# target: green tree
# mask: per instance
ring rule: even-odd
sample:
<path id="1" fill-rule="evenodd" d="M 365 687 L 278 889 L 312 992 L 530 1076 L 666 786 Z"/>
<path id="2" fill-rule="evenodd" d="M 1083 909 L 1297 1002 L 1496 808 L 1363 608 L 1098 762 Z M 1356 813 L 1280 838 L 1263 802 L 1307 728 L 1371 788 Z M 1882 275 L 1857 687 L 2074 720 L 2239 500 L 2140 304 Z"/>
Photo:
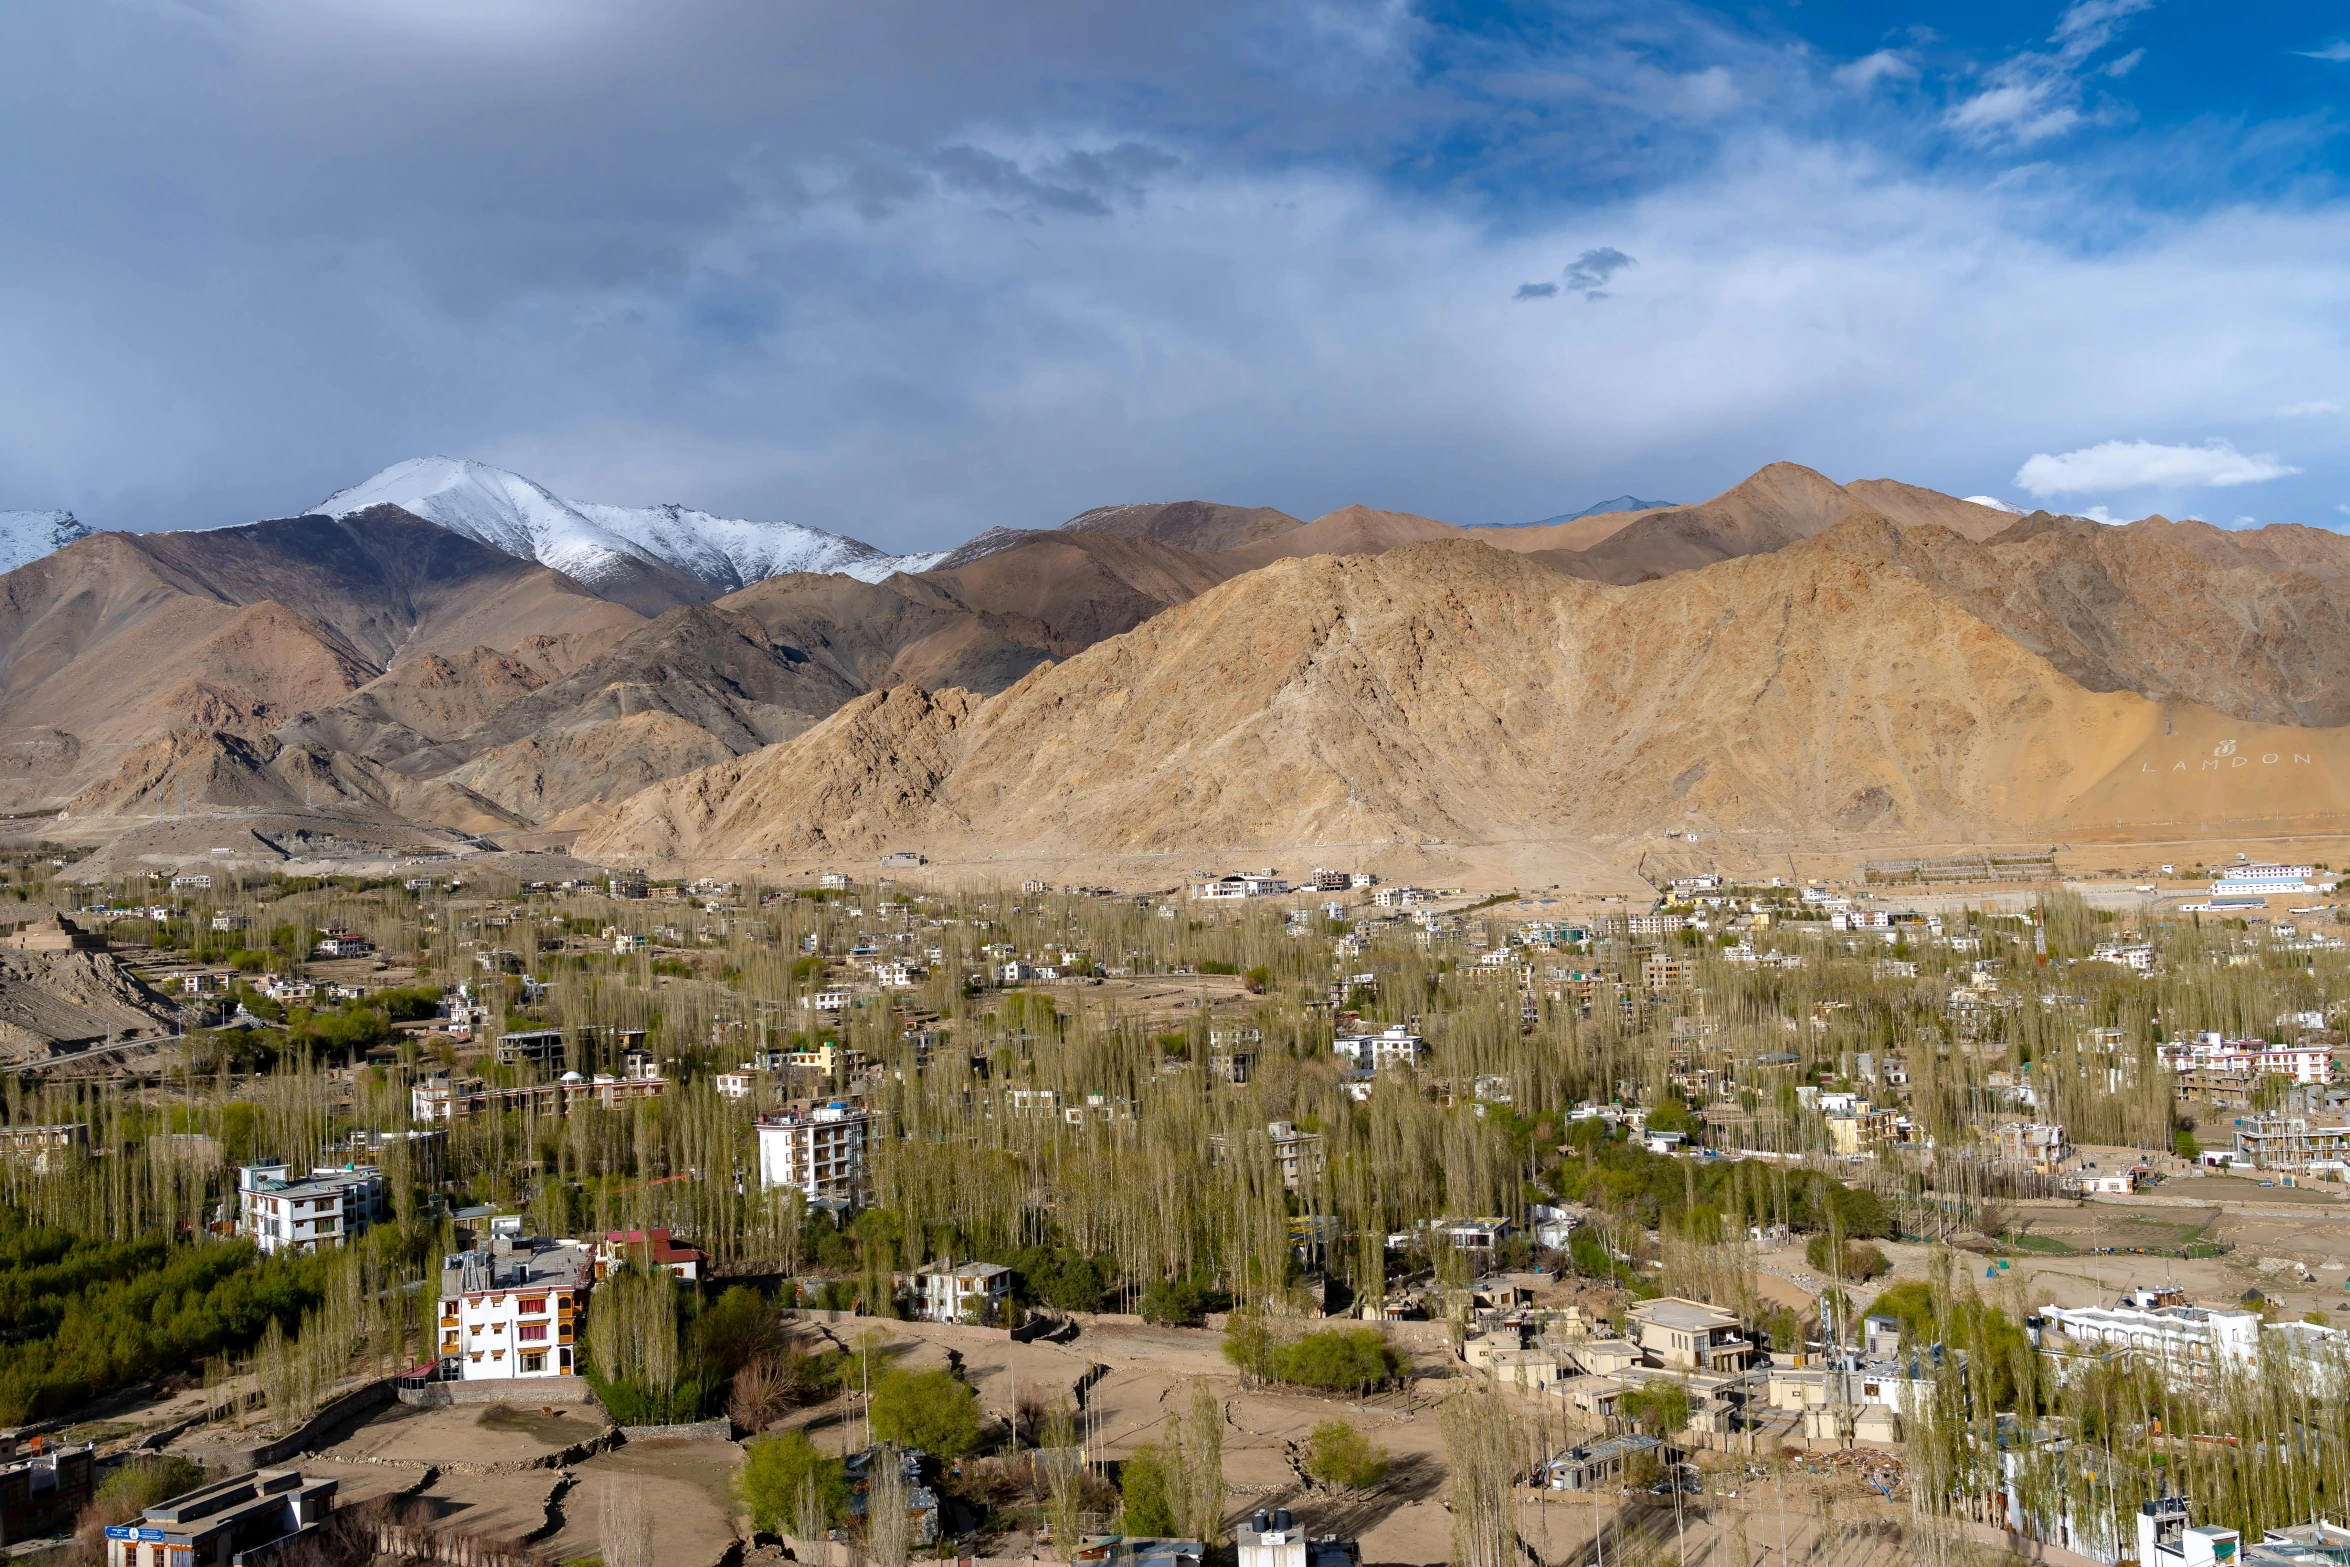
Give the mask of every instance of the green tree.
<path id="1" fill-rule="evenodd" d="M 1662 1437 L 1682 1429 L 1688 1424 L 1689 1404 L 1687 1390 L 1678 1382 L 1659 1380 L 1625 1392 L 1619 1400 L 1619 1409 L 1627 1417 L 1639 1423 L 1652 1434 Z"/>
<path id="2" fill-rule="evenodd" d="M 1169 1492 L 1167 1455 L 1158 1444 L 1147 1444 L 1136 1449 L 1119 1467 L 1119 1484 L 1124 1514 L 1123 1533 L 1138 1537 L 1163 1537 L 1173 1535 L 1177 1526 Z"/>
<path id="3" fill-rule="evenodd" d="M 1332 1329 L 1308 1334 L 1272 1350 L 1269 1363 L 1272 1376 L 1282 1382 L 1323 1389 L 1368 1391 L 1385 1385 L 1399 1375 L 1403 1361 L 1379 1330 L 1367 1327 L 1355 1329 Z"/>
<path id="4" fill-rule="evenodd" d="M 875 1383 L 870 1406 L 871 1427 L 877 1439 L 946 1459 L 958 1458 L 977 1444 L 979 1425 L 975 1392 L 946 1369 L 915 1372 L 892 1368 Z"/>
<path id="5" fill-rule="evenodd" d="M 1384 1480 L 1389 1470 L 1390 1456 L 1364 1433 L 1341 1420 L 1319 1422 L 1309 1437 L 1306 1472 L 1325 1483 L 1361 1489 L 1373 1488 Z"/>
<path id="6" fill-rule="evenodd" d="M 735 1477 L 735 1492 L 759 1531 L 769 1533 L 804 1532 L 808 1523 L 820 1520 L 827 1528 L 844 1516 L 850 1492 L 842 1460 L 821 1454 L 803 1430 L 789 1430 L 753 1439 L 747 1446 L 744 1464 Z"/>

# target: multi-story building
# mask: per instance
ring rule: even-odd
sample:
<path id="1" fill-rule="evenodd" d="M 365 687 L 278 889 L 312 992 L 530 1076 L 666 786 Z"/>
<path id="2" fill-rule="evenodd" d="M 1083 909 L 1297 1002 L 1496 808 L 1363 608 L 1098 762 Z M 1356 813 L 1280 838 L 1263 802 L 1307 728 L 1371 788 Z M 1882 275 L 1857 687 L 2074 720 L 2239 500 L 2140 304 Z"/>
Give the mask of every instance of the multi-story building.
<path id="1" fill-rule="evenodd" d="M 1737 1315 L 1708 1304 L 1672 1296 L 1634 1303 L 1630 1310 L 1636 1343 L 1643 1353 L 1664 1368 L 1716 1374 L 1742 1372 L 1756 1357 L 1755 1345 L 1743 1335 Z"/>
<path id="2" fill-rule="evenodd" d="M 595 1250 L 579 1242 L 495 1236 L 488 1247 L 455 1254 L 445 1258 L 440 1295 L 439 1356 L 445 1379 L 471 1381 L 544 1378 L 574 1375 L 574 1355 L 583 1308 L 597 1266 Z"/>
<path id="3" fill-rule="evenodd" d="M 265 1547 L 323 1522 L 333 1507 L 338 1482 L 332 1479 L 310 1479 L 295 1470 L 254 1470 L 227 1480 L 216 1481 L 151 1506 L 131 1522 L 105 1527 L 107 1567 L 185 1567 L 274 1557 Z"/>
<path id="4" fill-rule="evenodd" d="M 1698 967 L 1693 959 L 1662 954 L 1651 954 L 1642 961 L 1642 986 L 1652 994 L 1663 994 L 1687 988 L 1695 982 Z"/>
<path id="5" fill-rule="evenodd" d="M 1010 1305 L 1011 1269 L 997 1264 L 974 1262 L 957 1265 L 940 1265 L 912 1274 L 907 1284 L 917 1319 L 937 1322 L 1001 1324 L 1006 1321 Z"/>
<path id="6" fill-rule="evenodd" d="M 88 1147 L 88 1129 L 85 1123 L 64 1123 L 49 1125 L 23 1125 L 0 1127 L 0 1157 L 25 1162 L 37 1173 L 45 1174 L 85 1154 Z"/>
<path id="7" fill-rule="evenodd" d="M 94 1444 L 54 1447 L 0 1466 L 0 1546 L 69 1531 L 93 1493 Z"/>
<path id="8" fill-rule="evenodd" d="M 237 1233 L 253 1238 L 264 1253 L 313 1252 L 323 1245 L 332 1249 L 379 1220 L 386 1211 L 386 1182 L 381 1169 L 358 1165 L 315 1169 L 308 1178 L 289 1180 L 289 1168 L 284 1161 L 257 1161 L 239 1168 Z"/>
<path id="9" fill-rule="evenodd" d="M 2215 897 L 2264 897 L 2282 894 L 2304 894 L 2318 890 L 2311 878 L 2317 873 L 2314 865 L 2289 865 L 2270 863 L 2238 863 L 2221 869 L 2210 890 Z"/>
<path id="10" fill-rule="evenodd" d="M 2305 1116 L 2270 1115 L 2243 1118 L 2235 1121 L 2235 1149 L 2238 1155 L 2260 1169 L 2303 1169 L 2315 1164 L 2334 1165 L 2350 1158 L 2350 1125 L 2321 1126 Z"/>
<path id="11" fill-rule="evenodd" d="M 1378 1070 L 1401 1066 L 1418 1066 L 1425 1063 L 1428 1053 L 1424 1039 L 1406 1025 L 1399 1024 L 1390 1026 L 1374 1034 L 1342 1035 L 1334 1039 L 1333 1053 L 1348 1057 L 1362 1070 Z"/>
<path id="12" fill-rule="evenodd" d="M 2060 1356 L 2122 1351 L 2152 1362 L 2171 1380 L 2206 1382 L 2222 1367 L 2247 1365 L 2257 1356 L 2261 1318 L 2254 1312 L 2212 1310 L 2188 1305 L 2171 1305 L 2149 1308 L 2123 1305 L 2113 1307 L 2043 1308 L 2038 1317 L 2040 1348 Z"/>
<path id="13" fill-rule="evenodd" d="M 799 1190 L 807 1199 L 855 1203 L 862 1195 L 870 1111 L 864 1106 L 837 1100 L 821 1105 L 790 1109 L 762 1119 L 756 1124 L 761 1185 L 771 1188 L 786 1186 Z"/>
<path id="14" fill-rule="evenodd" d="M 624 1054 L 643 1050 L 647 1036 L 647 1029 L 588 1026 L 567 1031 L 558 1027 L 508 1029 L 497 1042 L 496 1059 L 501 1065 L 557 1063 L 566 1059 L 568 1033 L 577 1037 L 582 1044 L 612 1045 Z"/>
<path id="15" fill-rule="evenodd" d="M 2331 1050 L 2324 1044 L 2275 1045 L 2263 1039 L 2228 1039 L 2215 1032 L 2204 1032 L 2191 1041 L 2182 1041 L 2162 1046 L 2163 1059 L 2187 1081 L 2187 1074 L 2254 1080 L 2270 1076 L 2286 1076 L 2299 1085 L 2325 1084 L 2331 1076 Z"/>
<path id="16" fill-rule="evenodd" d="M 1321 1173 L 1325 1166 L 1323 1139 L 1319 1134 L 1300 1131 L 1288 1120 L 1268 1122 L 1267 1132 L 1271 1141 L 1275 1163 L 1280 1170 L 1285 1189 L 1293 1192 L 1301 1189 L 1301 1183 Z"/>
<path id="17" fill-rule="evenodd" d="M 620 1076 L 597 1074 L 591 1078 L 569 1071 L 555 1082 L 498 1087 L 478 1077 L 454 1078 L 442 1074 L 414 1084 L 411 1089 L 411 1117 L 420 1123 L 445 1124 L 496 1111 L 524 1111 L 551 1116 L 568 1116 L 578 1107 L 591 1104 L 614 1110 L 640 1099 L 660 1098 L 668 1084 L 655 1065 L 648 1060 L 631 1062 Z"/>
<path id="18" fill-rule="evenodd" d="M 2069 1159 L 2071 1152 L 2067 1128 L 2060 1123 L 2014 1122 L 1997 1127 L 1988 1139 L 1993 1159 L 2002 1164 L 2026 1166 L 2041 1174 L 2056 1174 Z"/>

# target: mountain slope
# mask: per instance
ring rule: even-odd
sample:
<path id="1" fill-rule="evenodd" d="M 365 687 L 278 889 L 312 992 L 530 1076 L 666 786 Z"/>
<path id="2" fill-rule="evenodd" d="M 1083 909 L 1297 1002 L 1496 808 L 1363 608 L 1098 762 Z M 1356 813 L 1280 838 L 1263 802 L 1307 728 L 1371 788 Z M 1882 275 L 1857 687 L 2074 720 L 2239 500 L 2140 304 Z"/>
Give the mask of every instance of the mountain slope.
<path id="1" fill-rule="evenodd" d="M 394 505 L 520 559 L 535 561 L 641 609 L 650 602 L 654 613 L 679 603 L 703 601 L 783 572 L 839 572 L 875 582 L 896 571 L 924 569 L 939 555 L 891 556 L 853 539 L 785 522 L 761 523 L 722 518 L 672 503 L 636 508 L 570 501 L 517 474 L 468 460 L 433 457 L 403 461 L 319 503 L 314 511 L 337 518 L 381 504 Z"/>
<path id="2" fill-rule="evenodd" d="M 549 677 L 592 655 L 640 619 L 544 568 L 522 562 L 388 508 L 342 522 L 313 517 L 196 533 L 92 535 L 0 578 L 0 801 L 16 811 L 52 807 L 121 769 L 133 753 L 180 728 L 257 743 L 311 711 L 332 708 L 383 675 L 385 665 L 495 636 Z"/>
<path id="3" fill-rule="evenodd" d="M 1567 523 L 1621 514 L 1673 509 L 1676 503 L 1643 500 L 1627 493 L 1595 504 L 1575 512 L 1557 515 L 1522 524 L 1503 526 L 1521 528 L 1545 528 Z"/>
<path id="4" fill-rule="evenodd" d="M 89 535 L 90 530 L 69 511 L 0 511 L 0 573 L 11 571 Z"/>
<path id="5" fill-rule="evenodd" d="M 1818 836 L 2052 831 L 2129 763 L 2165 755 L 2165 713 L 2136 695 L 2092 693 L 1921 583 L 1834 547 L 1803 546 L 1628 590 L 1595 585 L 1482 546 L 1439 541 L 1366 557 L 1288 561 L 1234 580 L 989 698 L 901 691 L 865 696 L 791 742 L 643 791 L 596 823 L 580 847 L 598 858 L 807 856 L 899 846 L 942 854 L 1023 851 L 1106 855 L 1392 841 L 1498 842 L 1640 832 L 1664 821 L 1717 830 Z M 2260 765 L 2223 783 L 2251 791 L 2219 805 L 2240 818 L 2343 808 L 2350 742 L 2341 731 L 2295 731 L 2322 763 Z M 2182 708 L 2197 732 L 2237 721 Z"/>
<path id="6" fill-rule="evenodd" d="M 1710 565 L 1717 561 L 1780 550 L 1857 515 L 1878 514 L 1904 525 L 1937 523 L 1970 538 L 1985 539 L 2007 528 L 2015 518 L 1975 504 L 1888 480 L 1861 481 L 1847 488 L 1802 465 L 1783 462 L 1767 465 L 1733 488 L 1699 504 L 1640 516 L 1591 545 L 1543 553 L 1541 558 L 1570 573 L 1600 581 L 1626 584 Z"/>
<path id="7" fill-rule="evenodd" d="M 2181 547 L 2162 532 L 2051 517 L 1980 544 L 1935 525 L 1898 527 L 1879 516 L 1857 516 L 1819 536 L 1815 544 L 1902 573 L 2017 641 L 2093 691 L 2127 690 L 2155 700 L 2189 700 L 2246 721 L 2315 727 L 2350 724 L 2350 618 L 2335 587 L 2313 575 L 2218 564 Z"/>
<path id="8" fill-rule="evenodd" d="M 1303 526 L 1301 520 L 1269 507 L 1248 508 L 1198 501 L 1111 505 L 1090 510 L 1062 524 L 1062 531 L 1110 533 L 1122 537 L 1148 539 L 1194 552 L 1216 552 L 1258 542 Z"/>

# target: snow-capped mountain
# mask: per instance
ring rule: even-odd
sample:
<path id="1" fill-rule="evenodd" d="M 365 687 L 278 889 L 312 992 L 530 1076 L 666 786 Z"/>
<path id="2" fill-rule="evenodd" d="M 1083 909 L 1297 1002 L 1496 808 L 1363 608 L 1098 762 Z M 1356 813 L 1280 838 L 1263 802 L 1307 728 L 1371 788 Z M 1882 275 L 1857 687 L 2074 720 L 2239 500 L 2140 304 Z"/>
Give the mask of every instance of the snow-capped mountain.
<path id="1" fill-rule="evenodd" d="M 877 583 L 893 573 L 925 570 L 945 553 L 892 556 L 858 540 L 786 522 L 761 523 L 720 517 L 674 504 L 634 508 L 566 500 L 521 475 L 469 460 L 432 457 L 401 462 L 309 508 L 312 513 L 339 517 L 384 503 L 396 506 L 511 555 L 541 563 L 591 586 L 616 574 L 628 557 L 670 565 L 725 593 L 784 572 L 833 573 Z"/>
<path id="2" fill-rule="evenodd" d="M 12 571 L 89 535 L 90 530 L 69 511 L 0 511 L 0 573 Z"/>

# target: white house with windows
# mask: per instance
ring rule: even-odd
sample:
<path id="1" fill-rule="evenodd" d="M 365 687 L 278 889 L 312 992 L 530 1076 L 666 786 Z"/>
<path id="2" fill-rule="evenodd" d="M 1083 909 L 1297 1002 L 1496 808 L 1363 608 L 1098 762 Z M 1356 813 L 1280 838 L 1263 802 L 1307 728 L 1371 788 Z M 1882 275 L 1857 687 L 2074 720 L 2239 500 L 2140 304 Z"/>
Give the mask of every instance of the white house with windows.
<path id="1" fill-rule="evenodd" d="M 322 1247 L 340 1247 L 347 1237 L 372 1225 L 385 1215 L 387 1204 L 385 1177 L 378 1167 L 355 1165 L 315 1169 L 309 1177 L 289 1180 L 290 1169 L 284 1161 L 257 1161 L 238 1169 L 238 1233 L 253 1239 L 264 1253 L 313 1252 Z"/>
<path id="2" fill-rule="evenodd" d="M 574 1356 L 584 1301 L 595 1275 L 595 1249 L 579 1242 L 497 1236 L 488 1247 L 448 1256 L 444 1261 L 439 1314 L 439 1357 L 445 1380 L 478 1381 L 550 1378 L 575 1374 Z"/>
<path id="3" fill-rule="evenodd" d="M 913 1308 L 919 1320 L 959 1323 L 1007 1324 L 1011 1295 L 1011 1269 L 997 1264 L 973 1262 L 956 1265 L 938 1265 L 913 1274 L 908 1282 Z"/>
<path id="4" fill-rule="evenodd" d="M 1426 1063 L 1428 1052 L 1424 1039 L 1406 1025 L 1396 1024 L 1374 1033 L 1338 1036 L 1334 1041 L 1333 1053 L 1350 1058 L 1359 1069 L 1373 1071 L 1402 1066 L 1419 1066 Z"/>

